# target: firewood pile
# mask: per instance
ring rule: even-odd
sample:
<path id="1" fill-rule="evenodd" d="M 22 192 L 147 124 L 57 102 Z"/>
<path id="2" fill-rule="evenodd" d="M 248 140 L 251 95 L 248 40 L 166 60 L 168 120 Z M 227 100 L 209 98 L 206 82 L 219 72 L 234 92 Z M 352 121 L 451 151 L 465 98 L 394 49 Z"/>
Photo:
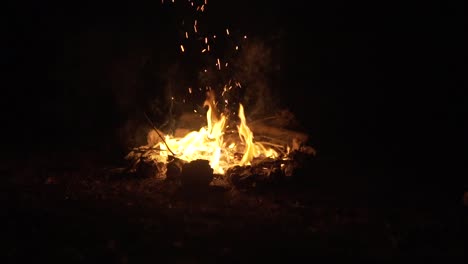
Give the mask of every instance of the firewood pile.
<path id="1" fill-rule="evenodd" d="M 280 184 L 293 178 L 298 170 L 309 165 L 317 155 L 315 149 L 307 145 L 308 136 L 304 133 L 288 128 L 294 120 L 289 113 L 281 112 L 277 115 L 252 122 L 249 126 L 254 134 L 256 141 L 274 149 L 281 154 L 279 158 L 257 157 L 252 160 L 249 165 L 234 165 L 228 168 L 223 175 L 214 174 L 207 160 L 198 159 L 189 162 L 172 155 L 165 157 L 159 156 L 160 148 L 154 144 L 158 139 L 157 134 L 164 134 L 160 131 L 151 131 L 148 135 L 148 145 L 133 148 L 125 158 L 128 163 L 125 173 L 144 179 L 154 177 L 165 180 L 177 182 L 184 186 L 192 188 L 198 188 L 223 182 L 224 185 L 244 189 Z M 182 134 L 189 129 L 181 128 L 176 131 L 176 134 Z M 190 120 L 190 117 L 184 116 L 183 120 Z M 217 179 L 216 183 L 212 179 Z"/>

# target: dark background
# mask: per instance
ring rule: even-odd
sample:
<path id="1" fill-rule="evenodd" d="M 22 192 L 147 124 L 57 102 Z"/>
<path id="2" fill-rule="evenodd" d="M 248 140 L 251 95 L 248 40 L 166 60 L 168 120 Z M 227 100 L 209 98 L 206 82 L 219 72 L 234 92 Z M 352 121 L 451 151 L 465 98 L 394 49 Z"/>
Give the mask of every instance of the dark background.
<path id="1" fill-rule="evenodd" d="M 465 58 L 464 47 L 463 7 L 450 2 L 373 4 L 344 1 L 296 2 L 242 1 L 212 1 L 207 8 L 213 21 L 222 21 L 261 39 L 281 32 L 279 55 L 281 70 L 278 92 L 281 103 L 295 114 L 310 135 L 312 145 L 322 157 L 351 164 L 356 167 L 376 167 L 386 172 L 386 179 L 375 179 L 398 187 L 448 189 L 457 197 L 466 186 L 466 152 L 465 79 L 459 66 Z M 2 60 L 4 64 L 2 87 L 2 138 L 3 154 L 8 157 L 67 150 L 121 151 L 117 131 L 122 125 L 152 99 L 161 95 L 164 83 L 157 78 L 144 79 L 145 71 L 155 72 L 159 77 L 177 57 L 171 53 L 177 47 L 175 24 L 182 16 L 155 1 L 115 3 L 73 2 L 55 3 L 46 1 L 6 4 L 3 39 Z"/>

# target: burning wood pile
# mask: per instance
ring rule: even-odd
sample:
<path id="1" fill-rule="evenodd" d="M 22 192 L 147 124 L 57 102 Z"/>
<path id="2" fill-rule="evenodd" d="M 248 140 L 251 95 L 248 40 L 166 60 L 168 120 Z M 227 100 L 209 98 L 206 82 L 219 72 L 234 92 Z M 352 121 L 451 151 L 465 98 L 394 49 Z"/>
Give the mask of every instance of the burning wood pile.
<path id="1" fill-rule="evenodd" d="M 213 184 L 214 179 L 239 188 L 246 188 L 253 187 L 263 184 L 271 184 L 280 183 L 294 175 L 296 170 L 307 164 L 316 154 L 315 150 L 306 144 L 308 139 L 306 134 L 287 128 L 295 120 L 290 112 L 284 111 L 270 117 L 251 122 L 248 127 L 242 103 L 239 107 L 236 129 L 230 129 L 232 123 L 226 115 L 217 113 L 213 97 L 208 97 L 204 105 L 208 107 L 206 115 L 206 126 L 201 127 L 198 131 L 191 131 L 184 127 L 177 129 L 173 135 L 166 135 L 155 127 L 147 135 L 147 145 L 134 148 L 125 158 L 129 163 L 127 171 L 138 177 L 154 177 L 178 182 L 185 186 L 201 187 Z M 198 120 L 195 115 L 185 114 L 182 118 L 186 120 Z"/>
<path id="2" fill-rule="evenodd" d="M 203 106 L 206 110 L 206 119 L 200 120 L 201 114 L 186 113 L 180 117 L 178 128 L 172 133 L 164 133 L 157 128 L 147 116 L 152 128 L 147 137 L 147 144 L 133 149 L 126 157 L 129 163 L 127 171 L 140 177 L 154 177 L 175 181 L 187 186 L 205 186 L 213 184 L 214 180 L 219 180 L 238 187 L 246 187 L 264 183 L 280 182 L 294 175 L 296 169 L 307 164 L 310 158 L 315 157 L 315 150 L 307 145 L 308 135 L 290 127 L 294 120 L 293 115 L 287 111 L 283 111 L 270 117 L 247 123 L 243 105 L 239 102 L 247 93 L 252 98 L 258 98 L 257 103 L 270 98 L 266 92 L 272 64 L 270 48 L 260 42 L 249 42 L 246 34 L 241 34 L 236 30 L 232 32 L 226 27 L 225 31 L 212 30 L 207 26 L 203 26 L 198 22 L 207 21 L 204 17 L 207 1 L 198 1 L 163 3 L 163 4 L 183 8 L 185 14 L 192 14 L 182 21 L 180 35 L 180 59 L 192 67 L 186 70 L 198 73 L 198 77 L 187 89 L 191 99 L 198 91 L 207 93 Z M 224 83 L 224 88 L 217 93 L 210 87 L 221 87 Z M 239 80 L 248 84 L 244 88 Z M 253 96 L 246 91 L 259 93 Z M 250 101 L 250 105 L 255 105 L 255 101 Z M 216 97 L 222 99 L 217 102 Z"/>

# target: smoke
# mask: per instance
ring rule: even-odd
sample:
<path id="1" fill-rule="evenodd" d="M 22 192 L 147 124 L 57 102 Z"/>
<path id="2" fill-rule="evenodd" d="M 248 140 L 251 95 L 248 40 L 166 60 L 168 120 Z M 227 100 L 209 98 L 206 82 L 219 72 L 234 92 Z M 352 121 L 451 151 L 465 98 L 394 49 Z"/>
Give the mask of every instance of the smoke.
<path id="1" fill-rule="evenodd" d="M 235 63 L 236 72 L 235 73 L 235 78 L 241 82 L 245 90 L 242 100 L 244 105 L 249 108 L 248 112 L 251 118 L 256 117 L 260 117 L 267 114 L 271 114 L 272 109 L 275 109 L 277 105 L 277 97 L 274 88 L 274 77 L 277 73 L 279 62 L 274 61 L 272 47 L 267 45 L 263 40 L 257 39 L 247 43 L 247 44 L 243 49 L 240 56 Z"/>
<path id="2" fill-rule="evenodd" d="M 247 114 L 251 118 L 260 118 L 263 116 L 271 114 L 278 106 L 279 101 L 278 96 L 280 70 L 279 49 L 281 43 L 278 38 L 267 39 L 257 38 L 253 38 L 243 41 L 243 45 L 233 52 L 234 47 L 229 47 L 223 50 L 223 54 L 218 56 L 225 59 L 229 65 L 225 65 L 221 59 L 221 71 L 214 66 L 206 67 L 207 71 L 200 72 L 198 81 L 202 87 L 207 87 L 216 91 L 220 109 L 226 113 L 233 113 L 237 111 L 240 103 L 246 107 Z M 209 60 L 214 61 L 214 55 Z"/>
<path id="3" fill-rule="evenodd" d="M 278 94 L 280 70 L 281 33 L 274 33 L 268 36 L 256 34 L 247 36 L 236 28 L 228 30 L 219 26 L 218 20 L 207 23 L 196 13 L 192 13 L 185 10 L 183 17 L 179 17 L 181 21 L 171 21 L 167 27 L 168 31 L 158 41 L 158 47 L 153 49 L 153 53 L 151 57 L 139 70 L 142 74 L 136 75 L 138 86 L 143 86 L 143 95 L 138 98 L 136 108 L 147 113 L 157 128 L 166 133 L 174 133 L 190 112 L 194 119 L 205 116 L 207 109 L 203 104 L 205 100 L 207 91 L 212 91 L 216 97 L 218 111 L 225 114 L 231 120 L 237 120 L 239 104 L 243 104 L 246 110 L 247 118 L 252 119 L 260 118 L 277 113 L 279 98 Z M 128 95 L 118 92 L 116 99 L 123 108 Z M 193 26 L 198 18 L 199 34 L 193 33 Z M 129 125 L 127 131 L 134 125 Z M 184 48 L 180 49 L 182 43 Z"/>
<path id="4" fill-rule="evenodd" d="M 268 38 L 253 37 L 242 41 L 242 45 L 237 46 L 235 42 L 220 43 L 208 54 L 200 54 L 199 51 L 190 53 L 190 48 L 186 49 L 185 53 L 168 56 L 154 64 L 146 66 L 148 72 L 153 74 L 144 80 L 147 86 L 151 82 L 153 89 L 160 88 L 147 99 L 148 113 L 158 128 L 167 133 L 173 133 L 180 124 L 182 119 L 190 112 L 194 118 L 204 117 L 208 108 L 203 105 L 208 91 L 215 95 L 217 110 L 236 122 L 239 104 L 243 104 L 246 109 L 247 117 L 251 119 L 261 118 L 276 113 L 279 106 L 279 100 L 278 91 L 279 87 L 280 65 L 279 54 L 281 45 L 280 36 L 276 36 Z M 200 122 L 199 126 L 205 125 Z"/>

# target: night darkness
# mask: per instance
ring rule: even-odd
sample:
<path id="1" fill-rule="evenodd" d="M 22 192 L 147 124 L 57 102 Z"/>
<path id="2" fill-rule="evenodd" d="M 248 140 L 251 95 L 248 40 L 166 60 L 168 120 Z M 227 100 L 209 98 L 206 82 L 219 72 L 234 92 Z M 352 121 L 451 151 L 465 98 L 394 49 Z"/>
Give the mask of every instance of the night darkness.
<path id="1" fill-rule="evenodd" d="M 310 143 L 318 152 L 317 161 L 322 170 L 347 171 L 346 176 L 329 173 L 321 183 L 331 196 L 347 189 L 364 190 L 375 203 L 393 208 L 409 206 L 452 209 L 467 219 L 462 197 L 468 189 L 466 146 L 467 140 L 465 79 L 460 66 L 466 55 L 461 50 L 465 45 L 462 6 L 443 1 L 417 4 L 393 4 L 355 3 L 351 1 L 291 2 L 209 0 L 207 24 L 215 31 L 228 28 L 245 32 L 252 41 L 259 40 L 271 49 L 272 61 L 270 96 L 276 107 L 287 108 L 296 116 L 302 127 L 310 136 Z M 10 4 L 5 11 L 2 57 L 3 69 L 2 94 L 3 169 L 14 179 L 10 164 L 26 164 L 40 156 L 60 156 L 72 153 L 89 153 L 107 160 L 117 160 L 125 155 L 129 142 L 125 137 L 131 132 L 122 128 L 129 124 L 145 124 L 144 111 L 151 113 L 155 103 L 164 111 L 169 76 L 184 86 L 198 76 L 174 74 L 175 61 L 179 71 L 190 65 L 179 53 L 179 21 L 185 15 L 156 0 L 122 3 L 97 3 L 93 2 L 55 3 L 44 1 L 28 4 Z M 5 201 L 14 205 L 17 200 L 15 185 L 11 184 Z M 15 258 L 22 249 L 16 248 L 6 255 Z M 13 209 L 12 215 L 20 219 L 27 217 Z M 455 237 L 447 236 L 451 243 L 458 246 Z M 152 111 L 154 119 L 161 118 L 161 113 Z"/>

